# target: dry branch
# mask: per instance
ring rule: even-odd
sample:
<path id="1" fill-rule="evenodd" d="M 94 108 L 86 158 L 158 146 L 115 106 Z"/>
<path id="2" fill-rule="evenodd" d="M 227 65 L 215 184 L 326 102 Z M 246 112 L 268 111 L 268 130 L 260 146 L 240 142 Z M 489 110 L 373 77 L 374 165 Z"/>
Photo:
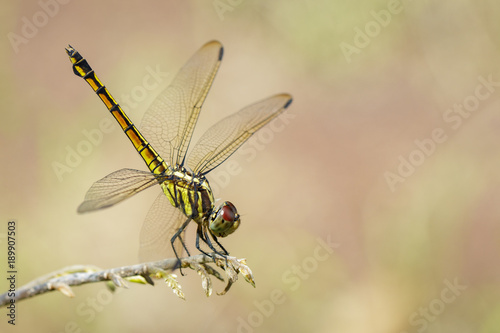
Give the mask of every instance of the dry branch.
<path id="1" fill-rule="evenodd" d="M 12 297 L 10 291 L 0 295 L 0 307 L 15 302 L 51 291 L 57 290 L 69 297 L 75 296 L 70 286 L 74 286 L 103 281 L 108 281 L 108 286 L 113 290 L 117 287 L 128 287 L 126 280 L 134 283 L 149 284 L 154 285 L 152 278 L 163 278 L 167 284 L 177 296 L 184 299 L 184 295 L 173 271 L 180 266 L 177 259 L 167 259 L 159 261 L 144 263 L 105 270 L 100 269 L 94 266 L 86 265 L 71 266 L 43 276 L 14 291 L 16 296 Z M 237 279 L 238 273 L 242 273 L 246 281 L 255 286 L 252 272 L 246 264 L 245 259 L 238 259 L 234 257 L 224 257 L 217 254 L 211 254 L 214 258 L 203 254 L 179 259 L 183 268 L 190 268 L 196 271 L 202 278 L 202 285 L 207 296 L 211 296 L 212 290 L 211 275 L 220 280 L 224 280 L 218 271 L 209 265 L 214 263 L 225 272 L 227 280 L 226 288 L 219 295 L 225 294 Z"/>

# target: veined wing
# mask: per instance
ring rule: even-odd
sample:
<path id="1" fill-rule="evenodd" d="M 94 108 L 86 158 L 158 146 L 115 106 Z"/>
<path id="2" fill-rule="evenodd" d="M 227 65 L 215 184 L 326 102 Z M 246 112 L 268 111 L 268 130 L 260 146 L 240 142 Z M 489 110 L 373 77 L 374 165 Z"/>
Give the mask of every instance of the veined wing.
<path id="1" fill-rule="evenodd" d="M 145 137 L 169 165 L 183 164 L 186 152 L 203 103 L 211 86 L 221 62 L 223 51 L 222 45 L 217 41 L 211 41 L 206 44 L 190 58 L 177 74 L 172 82 L 154 101 L 145 114 L 140 127 Z"/>
<path id="2" fill-rule="evenodd" d="M 172 206 L 165 194 L 161 192 L 156 199 L 149 211 L 141 230 L 140 237 L 140 241 L 139 258 L 140 262 L 160 260 L 165 258 L 174 257 L 170 240 L 187 218 L 181 210 Z M 176 239 L 174 246 L 177 253 L 181 258 L 183 251 L 183 247 L 180 239 Z M 184 236 L 185 230 L 180 234 L 181 240 L 185 240 Z"/>
<path id="3" fill-rule="evenodd" d="M 247 140 L 258 130 L 275 118 L 290 105 L 292 101 L 292 97 L 287 94 L 280 94 L 268 98 L 251 105 L 221 120 L 206 131 L 194 147 L 189 157 L 187 165 L 193 170 L 195 174 L 206 174 L 226 160 L 231 155 Z"/>
<path id="4" fill-rule="evenodd" d="M 120 202 L 131 196 L 164 180 L 167 176 L 155 175 L 148 171 L 143 171 L 131 169 L 122 169 L 106 176 L 93 184 L 86 194 L 84 201 L 78 208 L 78 213 L 82 213 L 96 210 L 108 207 Z"/>

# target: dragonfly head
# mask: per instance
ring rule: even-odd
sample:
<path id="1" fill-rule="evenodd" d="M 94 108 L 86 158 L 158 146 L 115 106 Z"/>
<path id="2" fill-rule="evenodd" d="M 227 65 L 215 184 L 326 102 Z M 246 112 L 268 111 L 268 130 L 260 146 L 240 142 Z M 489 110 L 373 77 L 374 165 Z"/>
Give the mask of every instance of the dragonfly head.
<path id="1" fill-rule="evenodd" d="M 221 205 L 210 215 L 209 222 L 209 228 L 211 233 L 217 237 L 225 237 L 232 233 L 239 227 L 240 223 L 240 216 L 237 212 L 236 207 L 230 202 L 226 201 Z"/>

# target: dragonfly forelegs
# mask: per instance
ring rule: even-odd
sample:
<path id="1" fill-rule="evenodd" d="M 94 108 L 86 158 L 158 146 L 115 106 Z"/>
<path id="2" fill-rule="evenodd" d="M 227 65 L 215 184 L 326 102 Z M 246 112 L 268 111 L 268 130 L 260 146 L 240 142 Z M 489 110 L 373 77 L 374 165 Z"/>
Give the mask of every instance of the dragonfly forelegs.
<path id="1" fill-rule="evenodd" d="M 216 236 L 212 235 L 212 237 L 216 244 L 220 247 L 223 252 L 224 257 L 225 256 L 229 255 L 229 253 L 222 245 L 218 240 Z M 217 250 L 216 252 L 219 254 L 220 254 Z"/>
<path id="2" fill-rule="evenodd" d="M 199 243 L 200 237 L 204 243 L 208 245 L 211 250 L 215 253 L 224 257 L 225 257 L 229 254 L 227 250 L 218 242 L 217 237 L 212 235 L 212 237 L 217 245 L 219 246 L 222 251 L 222 252 L 215 248 L 210 239 L 210 237 L 207 231 L 207 228 L 199 224 L 197 232 L 196 241 L 196 248 L 201 252 L 206 255 L 211 256 L 203 250 L 201 248 Z M 214 260 L 215 263 L 215 256 L 212 256 Z"/>
<path id="3" fill-rule="evenodd" d="M 227 255 L 229 255 L 229 253 L 222 245 L 218 240 L 216 236 L 214 235 L 212 235 L 214 240 L 219 247 L 221 248 L 224 253 L 223 256 L 225 257 L 226 267 L 228 264 Z M 220 253 L 216 251 L 216 253 L 220 254 Z"/>

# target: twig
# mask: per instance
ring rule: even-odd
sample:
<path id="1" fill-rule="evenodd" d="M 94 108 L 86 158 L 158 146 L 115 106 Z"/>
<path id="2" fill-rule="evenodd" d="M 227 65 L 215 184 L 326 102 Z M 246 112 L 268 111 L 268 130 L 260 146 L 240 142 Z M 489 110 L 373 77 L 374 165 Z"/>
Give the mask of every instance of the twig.
<path id="1" fill-rule="evenodd" d="M 177 296 L 184 299 L 184 295 L 172 271 L 180 266 L 177 259 L 167 259 L 159 261 L 144 263 L 105 270 L 101 270 L 94 266 L 77 265 L 68 267 L 46 275 L 35 280 L 16 290 L 14 296 L 8 292 L 0 295 L 0 307 L 5 305 L 48 292 L 58 290 L 70 298 L 75 296 L 70 286 L 74 286 L 103 281 L 108 281 L 108 287 L 113 290 L 117 287 L 129 288 L 125 280 L 136 283 L 155 285 L 151 278 L 163 278 Z M 211 254 L 214 258 L 203 254 L 180 259 L 182 268 L 190 268 L 196 271 L 202 278 L 202 285 L 207 296 L 211 296 L 212 290 L 210 274 L 223 281 L 219 272 L 209 265 L 214 263 L 224 271 L 228 280 L 226 288 L 219 295 L 225 294 L 237 279 L 238 273 L 242 273 L 246 281 L 255 286 L 252 272 L 246 264 L 245 259 L 239 259 L 228 256 L 224 257 L 217 254 Z"/>

